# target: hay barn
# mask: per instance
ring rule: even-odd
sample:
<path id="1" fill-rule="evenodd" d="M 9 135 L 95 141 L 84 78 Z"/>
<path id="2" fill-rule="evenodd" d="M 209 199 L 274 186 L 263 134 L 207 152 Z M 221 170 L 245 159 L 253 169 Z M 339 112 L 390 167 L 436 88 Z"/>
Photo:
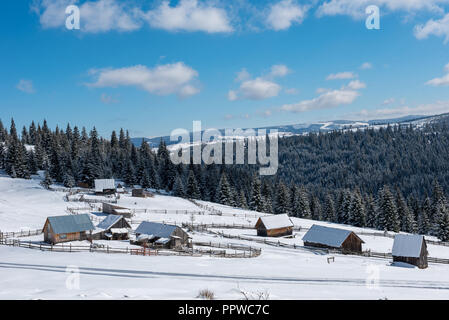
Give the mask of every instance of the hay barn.
<path id="1" fill-rule="evenodd" d="M 424 236 L 420 235 L 406 235 L 400 234 L 395 236 L 394 241 L 392 252 L 393 262 L 401 262 L 417 266 L 418 268 L 423 269 L 428 267 L 428 263 L 427 259 L 428 255 L 427 246 Z"/>
<path id="2" fill-rule="evenodd" d="M 177 226 L 151 222 L 142 222 L 139 226 L 135 231 L 136 237 L 136 243 L 142 245 L 151 245 L 153 246 L 174 249 L 182 248 L 184 246 L 189 246 L 189 237 L 187 233 L 181 228 Z"/>
<path id="3" fill-rule="evenodd" d="M 97 226 L 95 230 L 92 235 L 92 238 L 96 240 L 104 239 L 105 240 L 125 240 L 129 239 L 129 230 L 133 228 L 131 226 L 122 215 L 109 215 L 101 222 Z"/>
<path id="4" fill-rule="evenodd" d="M 91 232 L 95 229 L 88 214 L 81 214 L 79 215 L 53 216 L 47 218 L 43 228 L 44 237 L 44 241 L 50 243 L 54 244 L 71 241 L 81 240 L 85 240 L 89 237 Z"/>
<path id="5" fill-rule="evenodd" d="M 97 179 L 94 181 L 95 185 L 95 194 L 98 195 L 111 195 L 116 193 L 115 179 Z"/>
<path id="6" fill-rule="evenodd" d="M 362 252 L 362 244 L 365 242 L 357 236 L 353 231 L 321 226 L 317 225 L 313 225 L 309 230 L 304 236 L 302 240 L 303 240 L 305 246 L 324 248 L 340 249 L 343 250 L 343 253 Z"/>
<path id="7" fill-rule="evenodd" d="M 287 214 L 281 214 L 279 215 L 274 215 L 262 217 L 259 218 L 255 226 L 257 230 L 257 235 L 265 237 L 278 237 L 285 236 L 293 234 L 293 224 Z"/>
<path id="8" fill-rule="evenodd" d="M 150 192 L 143 189 L 133 189 L 132 192 L 132 197 L 137 197 L 144 198 L 153 197 L 153 194 Z"/>
<path id="9" fill-rule="evenodd" d="M 102 212 L 107 214 L 116 215 L 120 215 L 126 218 L 130 218 L 132 217 L 132 213 L 131 209 L 123 207 L 118 206 L 113 204 L 107 203 L 102 203 Z"/>

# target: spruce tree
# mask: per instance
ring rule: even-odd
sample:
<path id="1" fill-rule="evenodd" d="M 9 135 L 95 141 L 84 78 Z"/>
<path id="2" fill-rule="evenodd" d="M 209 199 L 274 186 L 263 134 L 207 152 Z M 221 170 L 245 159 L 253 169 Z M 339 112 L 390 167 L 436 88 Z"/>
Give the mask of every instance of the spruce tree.
<path id="1" fill-rule="evenodd" d="M 349 219 L 350 224 L 355 226 L 358 227 L 365 227 L 366 225 L 366 214 L 364 205 L 359 191 L 358 190 L 352 195 L 352 200 L 349 211 Z"/>
<path id="2" fill-rule="evenodd" d="M 44 188 L 49 189 L 49 188 L 53 183 L 53 181 L 48 171 L 45 171 L 44 179 L 41 183 L 41 184 Z"/>
<path id="3" fill-rule="evenodd" d="M 290 215 L 292 210 L 291 211 L 290 202 L 290 196 L 289 191 L 285 184 L 281 182 L 281 183 L 278 184 L 277 191 L 276 203 L 275 212 L 277 214 L 286 214 Z"/>
<path id="4" fill-rule="evenodd" d="M 431 224 L 429 218 L 430 213 L 431 215 L 431 201 L 429 197 L 426 197 L 423 204 L 422 208 L 419 213 L 418 222 L 418 230 L 419 234 L 425 235 L 430 233 L 431 229 Z"/>
<path id="5" fill-rule="evenodd" d="M 227 175 L 223 172 L 217 189 L 216 196 L 216 201 L 221 204 L 230 206 L 232 205 L 234 200 L 233 200 L 231 188 L 226 176 Z"/>
<path id="6" fill-rule="evenodd" d="M 186 196 L 183 183 L 181 178 L 178 175 L 175 180 L 175 182 L 173 187 L 173 191 L 172 191 L 174 196 L 179 197 L 184 197 Z"/>
<path id="7" fill-rule="evenodd" d="M 378 207 L 379 211 L 378 216 L 379 217 L 378 224 L 379 222 L 378 228 L 382 230 L 386 230 L 390 231 L 399 232 L 400 230 L 400 222 L 398 216 L 397 209 L 394 197 L 387 186 L 383 186 L 385 187 L 379 191 L 379 202 Z"/>
<path id="8" fill-rule="evenodd" d="M 250 209 L 255 211 L 262 212 L 263 212 L 265 208 L 265 204 L 262 197 L 261 192 L 261 182 L 257 176 L 254 176 L 252 183 L 252 189 L 250 205 Z"/>
<path id="9" fill-rule="evenodd" d="M 337 218 L 335 210 L 335 206 L 333 198 L 329 193 L 326 197 L 324 210 L 323 214 L 324 213 L 325 220 L 331 222 L 337 222 Z"/>

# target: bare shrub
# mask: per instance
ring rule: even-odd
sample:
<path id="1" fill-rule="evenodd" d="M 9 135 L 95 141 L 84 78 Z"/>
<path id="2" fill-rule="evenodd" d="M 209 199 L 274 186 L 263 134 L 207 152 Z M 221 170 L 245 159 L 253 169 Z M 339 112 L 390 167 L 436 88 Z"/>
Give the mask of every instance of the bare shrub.
<path id="1" fill-rule="evenodd" d="M 215 296 L 214 292 L 208 289 L 202 289 L 204 290 L 200 290 L 198 295 L 197 298 L 200 298 L 206 300 L 214 300 Z"/>

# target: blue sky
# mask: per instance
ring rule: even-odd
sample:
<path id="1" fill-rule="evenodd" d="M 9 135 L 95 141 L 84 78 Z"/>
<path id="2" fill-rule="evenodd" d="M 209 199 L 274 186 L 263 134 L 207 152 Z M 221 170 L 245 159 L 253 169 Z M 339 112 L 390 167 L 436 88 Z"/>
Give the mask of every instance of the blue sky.
<path id="1" fill-rule="evenodd" d="M 89 128 L 95 125 L 102 135 L 108 136 L 111 130 L 122 127 L 130 130 L 131 136 L 151 136 L 166 135 L 176 128 L 191 129 L 193 120 L 201 120 L 204 127 L 249 127 L 301 123 L 320 120 L 388 118 L 410 114 L 431 114 L 449 112 L 449 0 L 397 0 L 251 1 L 247 0 L 215 1 L 129 1 L 99 0 L 93 1 L 49 0 L 24 1 L 5 1 L 0 14 L 0 118 L 7 124 L 12 116 L 20 126 L 45 119 L 53 126 L 65 127 L 68 122 Z M 80 10 L 80 30 L 68 30 L 65 26 L 65 7 L 75 3 Z M 365 8 L 372 3 L 380 8 L 380 30 L 367 30 Z"/>

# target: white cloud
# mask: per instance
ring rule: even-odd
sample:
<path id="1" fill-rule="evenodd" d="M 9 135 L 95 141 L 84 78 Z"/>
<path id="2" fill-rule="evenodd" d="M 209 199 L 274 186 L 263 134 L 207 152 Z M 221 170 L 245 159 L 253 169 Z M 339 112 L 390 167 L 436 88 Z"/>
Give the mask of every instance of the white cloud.
<path id="1" fill-rule="evenodd" d="M 200 91 L 191 83 L 198 77 L 198 72 L 181 62 L 177 63 L 163 65 L 150 69 L 143 65 L 114 69 L 91 70 L 90 74 L 96 78 L 96 82 L 87 84 L 89 87 L 108 87 L 135 86 L 153 94 L 162 95 L 176 94 L 181 97 L 187 97 L 198 93 Z"/>
<path id="2" fill-rule="evenodd" d="M 373 66 L 372 65 L 370 62 L 367 62 L 363 63 L 360 67 L 360 69 L 364 70 L 371 69 L 372 69 Z"/>
<path id="3" fill-rule="evenodd" d="M 444 68 L 444 69 L 446 73 L 443 77 L 437 78 L 432 79 L 426 82 L 426 85 L 437 86 L 448 86 L 449 84 L 449 62 Z"/>
<path id="4" fill-rule="evenodd" d="M 385 100 L 384 100 L 382 104 L 383 105 L 388 105 L 392 104 L 396 101 L 395 98 L 389 98 Z"/>
<path id="5" fill-rule="evenodd" d="M 366 17 L 365 8 L 370 5 L 376 5 L 380 7 L 382 12 L 387 12 L 402 11 L 408 13 L 415 13 L 421 11 L 425 11 L 441 13 L 445 11 L 441 5 L 449 3 L 447 0 L 328 0 L 321 4 L 316 11 L 318 17 L 324 16 L 348 15 L 354 18 L 362 18 Z"/>
<path id="6" fill-rule="evenodd" d="M 181 0 L 175 7 L 171 7 L 169 1 L 164 1 L 155 9 L 143 14 L 143 16 L 148 23 L 152 27 L 170 31 L 203 31 L 209 33 L 215 33 L 232 32 L 233 30 L 226 12 L 224 9 L 218 8 L 196 0 Z"/>
<path id="7" fill-rule="evenodd" d="M 316 110 L 334 108 L 343 105 L 348 105 L 353 103 L 360 94 L 357 90 L 367 87 L 365 84 L 357 80 L 352 81 L 346 86 L 341 87 L 341 89 L 333 89 L 335 90 L 324 89 L 318 90 L 320 95 L 314 99 L 308 100 L 304 100 L 294 104 L 287 104 L 283 105 L 280 109 L 286 111 L 298 113 L 312 110 Z"/>
<path id="8" fill-rule="evenodd" d="M 415 107 L 403 106 L 392 108 L 387 108 L 372 110 L 363 110 L 359 112 L 348 115 L 348 117 L 368 119 L 378 119 L 385 118 L 398 117 L 410 115 L 434 115 L 438 114 L 447 113 L 449 109 L 449 101 L 438 101 L 434 103 L 422 104 Z"/>
<path id="9" fill-rule="evenodd" d="M 285 89 L 285 93 L 291 95 L 295 95 L 299 93 L 299 90 L 295 88 L 287 88 L 289 89 Z"/>
<path id="10" fill-rule="evenodd" d="M 237 82 L 241 82 L 247 80 L 251 78 L 251 76 L 244 67 L 239 73 L 238 71 L 237 76 L 235 80 Z"/>
<path id="11" fill-rule="evenodd" d="M 295 1 L 289 0 L 283 0 L 271 6 L 266 22 L 268 26 L 272 29 L 277 31 L 289 29 L 294 23 L 300 24 L 304 19 L 308 9 L 308 7 L 298 5 Z"/>
<path id="12" fill-rule="evenodd" d="M 287 104 L 282 106 L 281 110 L 299 113 L 312 110 L 327 109 L 337 107 L 341 105 L 347 105 L 353 103 L 359 95 L 358 91 L 344 89 L 342 90 L 334 90 L 326 92 L 315 98 L 310 100 L 305 100 L 295 104 Z"/>
<path id="13" fill-rule="evenodd" d="M 352 72 L 339 72 L 341 73 L 331 74 L 328 76 L 327 76 L 326 80 L 337 80 L 348 79 L 352 79 L 358 77 Z"/>
<path id="14" fill-rule="evenodd" d="M 281 90 L 281 86 L 271 81 L 260 78 L 256 78 L 256 79 L 244 81 L 240 86 L 238 95 L 235 93 L 235 98 L 240 98 L 254 100 L 261 100 L 277 96 Z"/>
<path id="15" fill-rule="evenodd" d="M 35 89 L 34 88 L 33 83 L 31 80 L 21 79 L 16 86 L 17 89 L 28 94 L 35 93 Z"/>
<path id="16" fill-rule="evenodd" d="M 230 90 L 228 93 L 228 100 L 233 101 L 240 99 L 261 100 L 271 98 L 276 96 L 281 92 L 282 87 L 274 81 L 274 78 L 285 76 L 291 72 L 286 65 L 273 65 L 270 69 L 270 71 L 267 75 L 253 79 L 251 79 L 251 75 L 244 69 L 237 73 L 236 81 L 241 83 L 238 90 Z"/>
<path id="17" fill-rule="evenodd" d="M 436 20 L 431 19 L 423 25 L 417 25 L 414 30 L 414 34 L 417 39 L 425 39 L 432 35 L 445 38 L 444 42 L 446 43 L 449 42 L 449 12 L 442 19 Z"/>
<path id="18" fill-rule="evenodd" d="M 100 99 L 104 104 L 108 104 L 117 103 L 118 101 L 118 100 L 109 95 L 105 93 L 101 93 L 103 94 L 101 95 Z"/>
<path id="19" fill-rule="evenodd" d="M 171 31 L 200 31 L 209 33 L 226 32 L 232 32 L 233 30 L 228 17 L 226 10 L 195 0 L 181 0 L 176 6 L 171 7 L 169 1 L 163 1 L 155 8 L 146 12 L 139 7 L 132 6 L 132 2 L 128 2 L 115 0 L 98 0 L 96 1 L 88 1 L 79 5 L 80 11 L 81 32 L 98 33 L 114 30 L 119 31 L 131 31 L 139 29 L 147 22 L 151 27 Z M 66 18 L 65 9 L 69 4 L 77 4 L 78 0 L 35 0 L 31 9 L 39 15 L 40 22 L 43 28 L 59 28 L 64 27 Z"/>
<path id="20" fill-rule="evenodd" d="M 358 80 L 353 80 L 347 85 L 347 89 L 348 88 L 352 90 L 357 90 L 361 89 L 366 88 L 366 84 Z"/>
<path id="21" fill-rule="evenodd" d="M 275 77 L 283 77 L 290 73 L 291 72 L 286 65 L 273 65 L 271 68 L 270 76 Z"/>

